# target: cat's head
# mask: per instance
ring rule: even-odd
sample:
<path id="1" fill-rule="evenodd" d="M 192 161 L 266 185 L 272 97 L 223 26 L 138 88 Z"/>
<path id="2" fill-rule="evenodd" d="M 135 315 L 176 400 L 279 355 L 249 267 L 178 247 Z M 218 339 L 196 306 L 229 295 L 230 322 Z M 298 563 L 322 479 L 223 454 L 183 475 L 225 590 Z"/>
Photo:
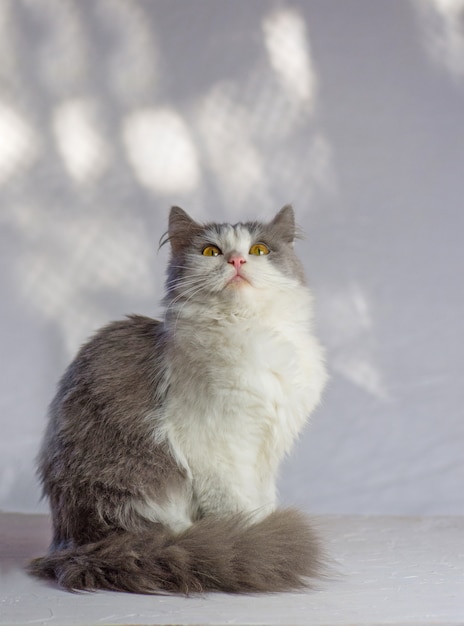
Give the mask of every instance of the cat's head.
<path id="1" fill-rule="evenodd" d="M 196 222 L 180 207 L 172 207 L 169 218 L 169 228 L 166 239 L 171 245 L 171 259 L 168 271 L 166 303 L 183 305 L 187 302 L 223 308 L 246 306 L 257 299 L 266 300 L 278 291 L 293 289 L 305 284 L 302 266 L 295 254 L 294 243 L 297 233 L 293 208 L 288 205 L 281 209 L 269 223 L 251 222 L 232 224 L 213 223 L 201 224 Z"/>

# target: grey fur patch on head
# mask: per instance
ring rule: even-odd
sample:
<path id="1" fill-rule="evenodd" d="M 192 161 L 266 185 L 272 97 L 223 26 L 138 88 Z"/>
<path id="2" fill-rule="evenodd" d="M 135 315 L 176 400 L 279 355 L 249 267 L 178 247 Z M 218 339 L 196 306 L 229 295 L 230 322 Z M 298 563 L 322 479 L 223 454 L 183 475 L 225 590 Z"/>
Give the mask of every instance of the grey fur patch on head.
<path id="1" fill-rule="evenodd" d="M 277 214 L 269 225 L 277 236 L 288 243 L 293 243 L 297 235 L 294 211 L 292 206 L 289 204 L 283 207 Z"/>
<path id="2" fill-rule="evenodd" d="M 170 242 L 173 254 L 179 253 L 185 246 L 189 244 L 193 237 L 203 230 L 203 226 L 194 220 L 181 208 L 177 206 L 173 206 L 170 211 L 167 239 Z"/>
<path id="3" fill-rule="evenodd" d="M 261 224 L 258 222 L 249 223 L 252 227 L 259 230 L 259 237 L 272 249 L 268 259 L 277 266 L 281 272 L 290 278 L 295 278 L 302 284 L 306 284 L 306 280 L 303 267 L 294 250 L 294 243 L 296 238 L 301 238 L 301 232 L 296 225 L 294 211 L 292 205 L 285 205 L 277 214 L 272 221 L 266 224 Z"/>

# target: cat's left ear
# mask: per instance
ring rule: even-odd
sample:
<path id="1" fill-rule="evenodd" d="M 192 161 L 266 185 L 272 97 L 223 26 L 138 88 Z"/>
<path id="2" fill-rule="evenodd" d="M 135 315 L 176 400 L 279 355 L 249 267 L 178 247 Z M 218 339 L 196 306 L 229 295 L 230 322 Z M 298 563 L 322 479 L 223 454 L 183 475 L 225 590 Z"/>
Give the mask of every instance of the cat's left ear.
<path id="1" fill-rule="evenodd" d="M 288 243 L 293 244 L 297 236 L 297 232 L 293 207 L 290 205 L 285 205 L 277 214 L 270 224 L 270 225 L 276 233 L 280 239 Z"/>
<path id="2" fill-rule="evenodd" d="M 168 238 L 174 254 L 180 251 L 188 245 L 194 235 L 202 229 L 201 225 L 196 222 L 181 208 L 177 206 L 173 206 L 170 211 L 168 233 Z"/>

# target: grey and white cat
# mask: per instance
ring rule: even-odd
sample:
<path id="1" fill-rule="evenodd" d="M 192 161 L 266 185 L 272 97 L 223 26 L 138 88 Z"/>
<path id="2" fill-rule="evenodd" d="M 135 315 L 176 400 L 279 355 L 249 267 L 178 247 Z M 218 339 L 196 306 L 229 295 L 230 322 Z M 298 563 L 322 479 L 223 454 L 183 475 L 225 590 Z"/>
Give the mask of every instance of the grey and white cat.
<path id="1" fill-rule="evenodd" d="M 307 576 L 318 575 L 320 560 L 318 543 L 306 518 L 295 510 L 276 510 L 276 475 L 279 464 L 319 401 L 326 379 L 322 351 L 311 330 L 311 297 L 293 247 L 296 233 L 293 209 L 286 205 L 270 223 L 198 224 L 177 206 L 171 209 L 167 238 L 171 247 L 163 321 L 137 316 L 109 324 L 84 345 L 63 376 L 50 409 L 49 422 L 40 455 L 39 472 L 52 512 L 54 534 L 49 553 L 30 564 L 33 574 L 54 579 L 67 589 L 110 589 L 142 593 L 207 591 L 250 592 L 287 590 L 304 586 Z"/>

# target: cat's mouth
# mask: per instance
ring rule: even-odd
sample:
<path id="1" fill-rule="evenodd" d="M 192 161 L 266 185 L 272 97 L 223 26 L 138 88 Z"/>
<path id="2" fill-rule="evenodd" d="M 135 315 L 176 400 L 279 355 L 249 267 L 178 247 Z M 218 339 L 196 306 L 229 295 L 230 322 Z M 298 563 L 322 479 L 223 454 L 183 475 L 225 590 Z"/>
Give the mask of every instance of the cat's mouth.
<path id="1" fill-rule="evenodd" d="M 242 274 L 238 273 L 235 273 L 227 282 L 227 286 L 229 285 L 239 287 L 246 284 L 250 285 L 251 284 L 249 280 Z"/>

